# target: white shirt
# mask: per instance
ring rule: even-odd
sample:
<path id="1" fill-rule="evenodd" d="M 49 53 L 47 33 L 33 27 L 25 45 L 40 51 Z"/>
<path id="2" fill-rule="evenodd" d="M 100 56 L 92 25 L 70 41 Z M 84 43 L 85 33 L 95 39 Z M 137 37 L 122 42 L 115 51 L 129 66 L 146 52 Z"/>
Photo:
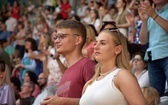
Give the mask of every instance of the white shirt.
<path id="1" fill-rule="evenodd" d="M 77 10 L 77 15 L 80 16 L 85 16 L 86 14 L 86 10 L 88 6 L 84 5 L 85 6 L 80 6 Z"/>
<path id="2" fill-rule="evenodd" d="M 80 100 L 80 104 L 78 105 L 128 105 L 128 104 L 123 94 L 118 89 L 115 85 L 113 81 L 113 80 L 117 74 L 121 69 L 117 69 L 119 68 L 116 69 L 107 75 L 107 76 L 102 79 L 97 81 L 96 79 L 90 86 L 89 84 L 85 91 L 85 92 L 82 96 Z"/>
<path id="3" fill-rule="evenodd" d="M 43 100 L 43 99 L 47 97 L 47 89 L 45 88 L 36 98 L 33 104 L 34 105 L 42 105 L 40 104 Z"/>
<path id="4" fill-rule="evenodd" d="M 100 19 L 97 19 L 93 22 L 90 23 L 93 24 L 96 30 L 100 27 L 101 24 Z"/>
<path id="5" fill-rule="evenodd" d="M 5 23 L 7 27 L 7 31 L 12 32 L 14 32 L 15 28 L 17 24 L 17 20 L 15 19 L 16 18 L 10 17 Z"/>
<path id="6" fill-rule="evenodd" d="M 112 21 L 112 19 L 110 15 L 108 14 L 107 14 L 103 17 L 103 21 Z"/>
<path id="7" fill-rule="evenodd" d="M 137 77 L 138 81 L 139 84 L 141 88 L 143 87 L 150 86 L 149 83 L 148 71 L 147 70 L 143 70 L 145 71 L 142 71 L 140 75 Z M 133 74 L 136 75 L 136 72 Z"/>

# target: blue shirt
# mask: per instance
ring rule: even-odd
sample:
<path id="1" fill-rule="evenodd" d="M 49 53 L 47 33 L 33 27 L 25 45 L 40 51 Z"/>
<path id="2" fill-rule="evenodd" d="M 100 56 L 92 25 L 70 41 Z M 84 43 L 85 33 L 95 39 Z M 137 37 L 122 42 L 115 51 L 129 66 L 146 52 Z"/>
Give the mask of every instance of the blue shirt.
<path id="1" fill-rule="evenodd" d="M 147 26 L 149 34 L 149 47 L 146 52 L 145 56 L 145 60 L 146 60 L 150 59 L 148 58 L 148 54 L 147 54 L 150 50 L 151 52 L 152 60 L 156 60 L 161 59 L 168 57 L 168 32 L 165 32 L 167 31 L 163 29 L 156 21 L 151 18 L 149 18 L 148 21 Z M 168 21 L 168 4 L 167 4 L 159 11 L 155 10 L 158 15 L 164 19 Z"/>
<path id="2" fill-rule="evenodd" d="M 7 31 L 2 31 L 0 34 L 0 39 L 6 39 L 6 40 L 10 37 L 11 33 Z"/>

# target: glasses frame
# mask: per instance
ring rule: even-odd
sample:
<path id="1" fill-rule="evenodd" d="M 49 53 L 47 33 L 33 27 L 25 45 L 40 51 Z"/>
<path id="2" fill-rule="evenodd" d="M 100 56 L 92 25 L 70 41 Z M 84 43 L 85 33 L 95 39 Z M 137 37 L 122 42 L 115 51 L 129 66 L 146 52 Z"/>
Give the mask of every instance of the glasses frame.
<path id="1" fill-rule="evenodd" d="M 137 58 L 133 58 L 132 61 L 135 62 L 133 61 L 138 61 L 138 62 L 143 60 L 140 58 L 141 59 Z"/>
<path id="2" fill-rule="evenodd" d="M 74 35 L 79 36 L 79 34 L 58 34 L 54 36 L 54 40 L 60 39 L 58 40 L 62 41 L 67 35 Z"/>
<path id="3" fill-rule="evenodd" d="M 116 27 L 117 29 L 116 23 L 113 21 L 103 21 L 102 24 L 102 26 L 100 30 L 102 30 L 100 31 L 104 30 L 104 28 L 108 25 L 113 25 L 115 29 Z"/>

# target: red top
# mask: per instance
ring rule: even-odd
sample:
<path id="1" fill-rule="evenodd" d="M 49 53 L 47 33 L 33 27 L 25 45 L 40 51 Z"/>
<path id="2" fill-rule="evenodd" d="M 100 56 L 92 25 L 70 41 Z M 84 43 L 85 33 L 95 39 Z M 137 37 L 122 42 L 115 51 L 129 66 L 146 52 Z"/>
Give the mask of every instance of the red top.
<path id="1" fill-rule="evenodd" d="M 88 58 L 83 58 L 81 59 L 76 63 L 67 69 L 63 75 L 58 88 L 56 94 L 57 92 L 57 96 L 62 97 L 76 98 L 80 98 L 82 95 L 83 86 L 84 86 L 87 81 L 91 79 L 94 74 L 95 64 L 96 63 Z"/>
<path id="2" fill-rule="evenodd" d="M 13 17 L 18 20 L 19 18 L 20 9 L 18 5 L 17 7 L 14 8 L 14 6 L 11 11 L 12 17 Z"/>
<path id="3" fill-rule="evenodd" d="M 69 3 L 65 3 L 67 4 L 62 4 L 60 8 L 61 10 L 60 14 L 62 15 L 63 19 L 67 19 L 68 18 L 68 14 L 69 10 L 71 7 Z"/>

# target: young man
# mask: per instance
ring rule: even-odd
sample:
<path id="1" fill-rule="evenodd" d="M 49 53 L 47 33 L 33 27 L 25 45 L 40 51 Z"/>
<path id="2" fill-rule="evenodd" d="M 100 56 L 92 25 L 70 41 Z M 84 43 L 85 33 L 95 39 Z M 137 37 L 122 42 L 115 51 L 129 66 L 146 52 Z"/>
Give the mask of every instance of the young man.
<path id="1" fill-rule="evenodd" d="M 85 42 L 86 38 L 86 31 L 85 26 L 81 23 L 77 21 L 70 20 L 66 20 L 59 23 L 58 24 L 56 28 L 57 28 L 57 34 L 55 37 L 56 51 L 61 54 L 66 58 L 67 64 L 67 68 L 64 72 L 63 76 L 61 80 L 55 96 L 50 96 L 45 99 L 41 104 L 42 105 L 79 105 L 79 101 L 82 94 L 82 90 L 84 85 L 94 74 L 94 70 L 95 62 L 87 58 L 84 58 L 82 55 L 81 50 Z"/>
<path id="2" fill-rule="evenodd" d="M 140 35 L 140 40 L 142 44 L 146 44 L 149 40 L 149 47 L 146 52 L 145 59 L 145 60 L 149 60 L 148 61 L 149 79 L 150 85 L 155 88 L 157 89 L 157 90 L 160 94 L 160 96 L 164 95 L 165 88 L 165 84 L 166 78 L 168 82 L 168 48 L 168 41 L 167 43 L 168 37 L 168 0 L 153 0 L 154 4 L 155 4 L 155 8 L 151 6 L 150 5 L 148 1 L 147 0 L 143 2 L 141 2 L 139 9 L 139 14 L 142 21 L 142 25 Z M 149 19 L 148 17 L 149 15 Z"/>

